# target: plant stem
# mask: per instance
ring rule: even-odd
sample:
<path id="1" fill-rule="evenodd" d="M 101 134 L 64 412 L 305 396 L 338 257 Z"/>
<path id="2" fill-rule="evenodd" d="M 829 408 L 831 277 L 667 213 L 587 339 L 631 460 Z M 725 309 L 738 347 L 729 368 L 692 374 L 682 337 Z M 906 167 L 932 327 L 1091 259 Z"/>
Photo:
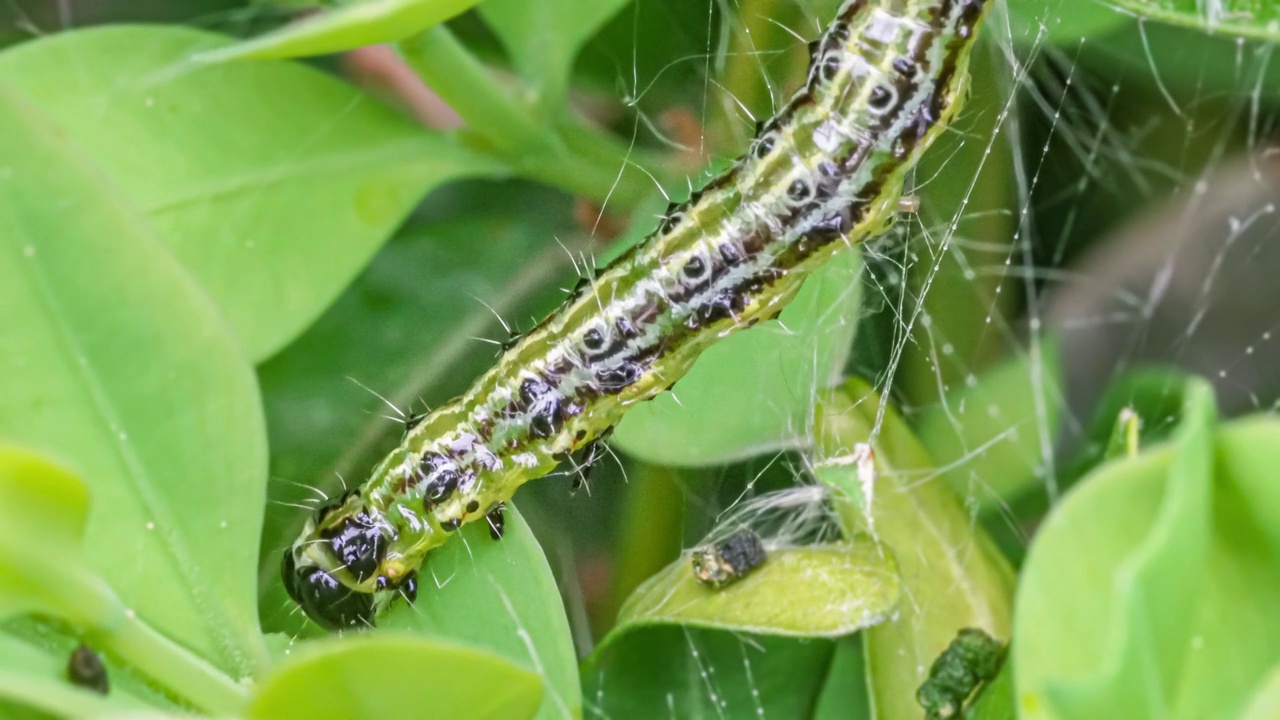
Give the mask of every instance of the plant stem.
<path id="1" fill-rule="evenodd" d="M 245 688 L 202 658 L 156 631 L 127 609 L 111 589 L 97 577 L 88 574 L 78 577 L 69 577 L 65 615 L 87 628 L 96 646 L 117 656 L 176 695 L 185 699 L 200 709 L 214 715 L 236 715 L 247 705 L 248 694 Z"/>
<path id="2" fill-rule="evenodd" d="M 535 122 L 531 111 L 516 100 L 503 88 L 499 86 L 481 62 L 464 47 L 445 25 L 437 25 L 400 44 L 400 50 L 407 64 L 475 131 L 508 156 L 536 155 L 548 153 L 556 145 L 554 136 Z"/>
<path id="3" fill-rule="evenodd" d="M 569 118 L 549 127 L 537 123 L 533 109 L 513 97 L 469 50 L 444 26 L 437 26 L 399 44 L 406 64 L 466 122 L 471 132 L 521 175 L 562 189 L 573 194 L 631 211 L 654 191 L 654 181 L 643 172 L 627 171 L 625 160 L 636 153 L 615 138 L 580 121 Z M 644 164 L 660 167 L 662 163 L 647 157 Z M 660 170 L 660 178 L 666 180 L 668 173 Z"/>

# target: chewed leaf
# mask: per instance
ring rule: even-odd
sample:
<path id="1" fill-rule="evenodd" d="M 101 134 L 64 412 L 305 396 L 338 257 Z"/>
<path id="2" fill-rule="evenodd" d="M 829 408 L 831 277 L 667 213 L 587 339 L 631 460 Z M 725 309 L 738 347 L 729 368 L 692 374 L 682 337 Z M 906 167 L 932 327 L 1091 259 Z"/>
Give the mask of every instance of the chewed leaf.
<path id="1" fill-rule="evenodd" d="M 813 411 L 815 388 L 825 388 L 843 367 L 851 346 L 860 299 L 858 279 L 861 265 L 857 252 L 844 252 L 810 277 L 777 322 L 763 323 L 752 330 L 727 337 L 705 351 L 673 390 L 631 410 L 618 426 L 613 442 L 633 456 L 660 465 L 699 466 L 732 461 L 766 451 L 806 444 Z"/>
<path id="2" fill-rule="evenodd" d="M 541 699 L 543 685 L 539 676 L 484 651 L 453 644 L 400 635 L 379 635 L 342 638 L 310 645 L 264 680 L 249 706 L 248 717 L 254 720 L 383 720 L 400 717 L 422 717 L 520 720 L 533 717 Z"/>
<path id="3" fill-rule="evenodd" d="M 81 545 L 88 508 L 88 493 L 82 482 L 68 472 L 37 455 L 20 449 L 0 447 L 0 620 L 15 614 L 37 610 L 47 611 L 61 606 L 59 582 L 65 572 L 84 572 Z"/>
<path id="4" fill-rule="evenodd" d="M 887 550 L 863 538 L 861 542 L 769 549 L 766 562 L 734 584 L 717 590 L 698 583 L 686 554 L 635 590 L 621 610 L 616 634 L 643 624 L 665 623 L 739 631 L 762 635 L 786 635 L 806 637 L 827 637 L 845 635 L 882 621 L 897 607 L 901 591 L 896 562 Z"/>
<path id="5" fill-rule="evenodd" d="M 402 40 L 449 19 L 475 6 L 480 0 L 370 0 L 349 4 L 299 21 L 269 34 L 227 47 L 202 53 L 196 57 L 203 62 L 220 62 L 245 59 L 282 59 L 331 54 L 369 45 Z"/>

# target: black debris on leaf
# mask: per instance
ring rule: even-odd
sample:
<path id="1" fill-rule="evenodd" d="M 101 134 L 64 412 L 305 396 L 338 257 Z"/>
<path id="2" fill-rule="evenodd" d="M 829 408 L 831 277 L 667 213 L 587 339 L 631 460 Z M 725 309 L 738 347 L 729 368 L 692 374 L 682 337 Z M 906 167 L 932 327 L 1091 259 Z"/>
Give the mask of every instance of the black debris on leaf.
<path id="1" fill-rule="evenodd" d="M 70 657 L 67 667 L 67 678 L 72 684 L 104 695 L 108 693 L 109 686 L 107 672 L 100 656 L 93 650 L 83 643 L 75 648 Z"/>
<path id="2" fill-rule="evenodd" d="M 715 589 L 721 589 L 741 579 L 765 562 L 767 555 L 760 536 L 749 528 L 742 528 L 721 542 L 707 545 L 694 550 L 692 560 L 695 578 L 701 583 Z"/>

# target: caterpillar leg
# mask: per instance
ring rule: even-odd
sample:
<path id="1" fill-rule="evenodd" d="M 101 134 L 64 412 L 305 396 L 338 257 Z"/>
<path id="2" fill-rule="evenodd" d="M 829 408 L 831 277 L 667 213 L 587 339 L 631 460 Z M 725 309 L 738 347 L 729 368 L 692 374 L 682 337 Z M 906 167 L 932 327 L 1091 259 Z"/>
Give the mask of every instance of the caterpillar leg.
<path id="1" fill-rule="evenodd" d="M 575 493 L 587 482 L 595 465 L 604 455 L 603 442 L 612 434 L 612 427 L 582 449 L 578 457 L 574 459 L 575 466 L 573 471 L 575 476 L 572 483 L 570 492 Z"/>
<path id="2" fill-rule="evenodd" d="M 499 503 L 495 508 L 486 515 L 486 521 L 488 525 L 490 537 L 496 541 L 503 538 L 505 528 L 504 503 Z"/>

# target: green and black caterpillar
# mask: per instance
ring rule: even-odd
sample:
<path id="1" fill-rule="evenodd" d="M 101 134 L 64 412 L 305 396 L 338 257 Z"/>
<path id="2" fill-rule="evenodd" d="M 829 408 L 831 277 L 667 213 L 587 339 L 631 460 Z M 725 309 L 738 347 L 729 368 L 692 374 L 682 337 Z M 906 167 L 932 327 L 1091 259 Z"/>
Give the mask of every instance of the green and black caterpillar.
<path id="1" fill-rule="evenodd" d="M 571 453 L 590 454 L 630 407 L 670 388 L 705 349 L 723 337 L 776 316 L 814 269 L 844 249 L 884 231 L 896 216 L 905 175 L 954 116 L 963 100 L 974 36 L 992 0 L 847 0 L 823 36 L 812 44 L 808 80 L 777 115 L 762 124 L 746 155 L 682 205 L 672 207 L 653 234 L 578 288 L 557 311 L 511 345 L 465 394 L 418 420 L 362 486 L 316 512 L 282 560 L 287 591 L 312 619 L 328 628 L 371 626 L 377 613 L 399 596 L 414 600 L 417 572 L 432 549 L 446 542 L 462 524 L 487 517 L 499 529 L 501 507 L 523 483 L 548 474 Z"/>

